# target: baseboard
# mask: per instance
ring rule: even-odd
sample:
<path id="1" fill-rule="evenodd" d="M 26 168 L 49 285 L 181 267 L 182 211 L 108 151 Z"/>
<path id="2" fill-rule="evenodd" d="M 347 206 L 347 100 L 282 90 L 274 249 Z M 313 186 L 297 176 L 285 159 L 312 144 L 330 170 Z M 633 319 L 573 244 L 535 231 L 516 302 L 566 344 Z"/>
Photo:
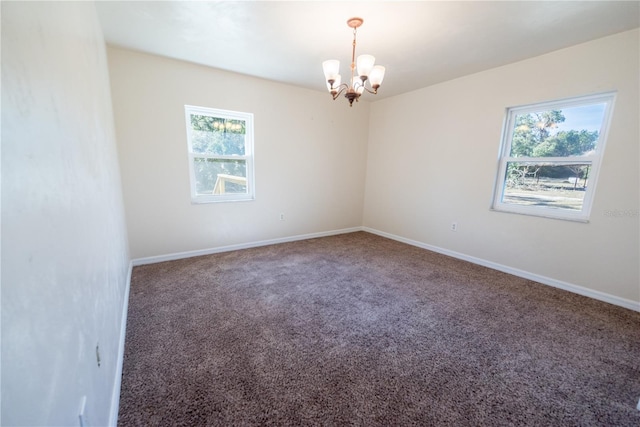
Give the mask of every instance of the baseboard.
<path id="1" fill-rule="evenodd" d="M 635 311 L 640 312 L 640 302 L 635 301 L 619 297 L 573 284 L 504 265 L 472 256 L 406 238 L 367 227 L 362 227 L 361 230 L 374 234 L 404 243 L 449 256 L 510 274 L 561 289 Z"/>
<path id="2" fill-rule="evenodd" d="M 157 256 L 139 258 L 132 260 L 133 266 L 137 266 L 181 259 L 200 256 L 251 248 L 276 244 L 316 238 L 349 233 L 363 230 L 362 226 L 342 229 L 299 235 L 273 239 L 230 245 L 213 248 L 175 253 Z"/>
<path id="3" fill-rule="evenodd" d="M 119 408 L 119 402 L 122 379 L 124 354 L 128 308 L 129 295 L 130 289 L 133 265 L 133 262 L 130 262 L 126 281 L 124 299 L 122 308 L 120 334 L 118 348 L 116 370 L 111 401 L 111 405 L 109 422 L 109 426 L 117 427 L 117 423 Z"/>
<path id="4" fill-rule="evenodd" d="M 116 426 L 119 408 L 119 400 L 122 375 L 127 315 L 132 269 L 135 266 L 224 252 L 308 239 L 323 237 L 360 231 L 364 231 L 404 243 L 473 263 L 571 292 L 635 311 L 640 312 L 640 302 L 633 301 L 558 280 L 468 255 L 399 236 L 364 226 L 307 234 L 219 247 L 202 250 L 190 251 L 151 257 L 134 259 L 130 262 L 126 285 L 121 322 L 121 332 L 118 353 L 118 357 L 111 404 L 110 426 Z"/>
<path id="5" fill-rule="evenodd" d="M 135 259 L 131 262 L 132 266 L 136 266 L 218 253 L 282 243 L 354 232 L 359 231 L 364 231 L 414 246 L 463 260 L 547 285 L 592 298 L 635 311 L 640 312 L 640 302 L 634 301 L 584 287 L 493 262 L 458 252 L 442 248 L 367 227 L 362 226 L 315 233 L 306 234 L 219 247 L 200 250 L 183 252 Z"/>

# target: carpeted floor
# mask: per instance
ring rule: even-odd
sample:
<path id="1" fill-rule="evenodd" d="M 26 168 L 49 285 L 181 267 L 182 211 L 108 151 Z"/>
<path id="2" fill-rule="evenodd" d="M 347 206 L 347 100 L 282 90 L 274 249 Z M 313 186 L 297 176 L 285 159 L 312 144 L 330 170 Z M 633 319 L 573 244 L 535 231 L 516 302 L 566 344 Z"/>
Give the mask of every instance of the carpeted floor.
<path id="1" fill-rule="evenodd" d="M 640 412 L 635 408 L 640 396 L 640 313 L 635 312 L 363 232 L 359 232 L 136 267 L 132 277 L 119 417 L 119 425 L 327 425 L 389 426 L 394 425 L 484 425 L 640 426 Z"/>

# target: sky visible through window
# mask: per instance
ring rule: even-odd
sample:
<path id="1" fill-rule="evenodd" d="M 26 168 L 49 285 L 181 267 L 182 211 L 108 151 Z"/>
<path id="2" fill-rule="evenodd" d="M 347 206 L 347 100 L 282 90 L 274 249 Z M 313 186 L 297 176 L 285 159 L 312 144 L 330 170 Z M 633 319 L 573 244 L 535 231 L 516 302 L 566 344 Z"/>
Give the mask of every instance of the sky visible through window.
<path id="1" fill-rule="evenodd" d="M 556 131 L 582 130 L 593 131 L 600 131 L 604 115 L 606 104 L 602 103 L 601 104 L 597 104 L 561 109 L 562 113 L 565 117 L 565 121 L 558 124 Z"/>

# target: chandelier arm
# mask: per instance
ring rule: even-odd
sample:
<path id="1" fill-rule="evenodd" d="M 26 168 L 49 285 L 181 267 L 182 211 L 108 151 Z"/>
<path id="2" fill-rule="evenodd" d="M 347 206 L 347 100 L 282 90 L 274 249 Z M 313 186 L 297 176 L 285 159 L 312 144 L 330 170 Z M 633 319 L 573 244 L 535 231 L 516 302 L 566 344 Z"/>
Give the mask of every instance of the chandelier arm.
<path id="1" fill-rule="evenodd" d="M 333 90 L 331 93 L 333 100 L 336 100 L 344 91 L 348 89 L 348 85 L 345 83 L 343 83 L 335 89 L 337 89 L 339 88 L 340 90 L 334 93 Z"/>
<path id="2" fill-rule="evenodd" d="M 372 90 L 367 87 L 364 85 L 363 84 L 364 89 L 369 93 L 373 94 L 377 94 L 377 88 L 375 88 Z"/>
<path id="3" fill-rule="evenodd" d="M 342 83 L 338 86 L 331 89 L 335 90 L 340 89 L 340 91 L 342 91 L 349 88 L 349 85 L 345 82 L 346 83 Z"/>

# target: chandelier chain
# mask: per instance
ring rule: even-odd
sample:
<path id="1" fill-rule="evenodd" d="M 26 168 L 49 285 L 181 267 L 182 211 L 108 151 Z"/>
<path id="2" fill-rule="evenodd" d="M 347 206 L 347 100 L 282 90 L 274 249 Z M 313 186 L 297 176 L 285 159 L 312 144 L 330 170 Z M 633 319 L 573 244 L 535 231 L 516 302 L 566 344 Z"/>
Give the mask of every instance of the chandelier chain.
<path id="1" fill-rule="evenodd" d="M 354 36 L 352 44 L 352 60 L 351 62 L 352 80 L 354 76 L 355 66 L 355 61 L 356 41 L 356 35 L 357 29 L 358 28 L 354 27 L 353 32 L 353 36 Z"/>

